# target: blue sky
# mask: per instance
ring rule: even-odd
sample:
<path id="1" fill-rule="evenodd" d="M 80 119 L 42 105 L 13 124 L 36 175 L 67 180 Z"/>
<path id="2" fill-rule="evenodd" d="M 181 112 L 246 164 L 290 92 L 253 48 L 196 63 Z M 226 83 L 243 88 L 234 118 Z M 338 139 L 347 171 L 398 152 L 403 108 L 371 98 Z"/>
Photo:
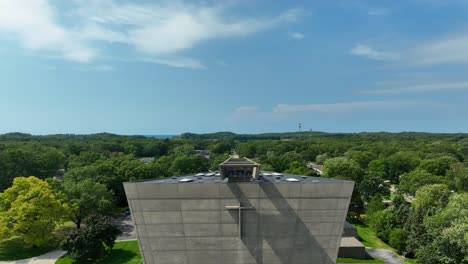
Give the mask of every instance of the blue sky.
<path id="1" fill-rule="evenodd" d="M 206 1 L 38 0 L 5 0 L 0 2 L 0 133 L 16 131 L 36 134 L 109 132 L 123 134 L 176 134 L 186 132 L 232 131 L 242 133 L 294 131 L 300 121 L 304 130 L 340 132 L 383 131 L 468 132 L 468 0 L 354 1 L 262 1 L 258 0 Z"/>

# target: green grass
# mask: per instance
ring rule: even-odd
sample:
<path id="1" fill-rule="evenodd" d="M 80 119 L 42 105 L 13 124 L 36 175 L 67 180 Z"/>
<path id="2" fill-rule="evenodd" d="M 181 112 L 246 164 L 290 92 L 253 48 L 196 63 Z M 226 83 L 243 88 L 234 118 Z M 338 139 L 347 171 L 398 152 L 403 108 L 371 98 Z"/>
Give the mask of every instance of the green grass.
<path id="1" fill-rule="evenodd" d="M 417 263 L 415 259 L 411 259 L 405 258 L 402 260 L 407 264 L 416 264 Z"/>
<path id="2" fill-rule="evenodd" d="M 349 221 L 353 224 L 352 225 L 356 227 L 361 243 L 366 247 L 373 248 L 380 248 L 387 249 L 393 252 L 398 255 L 399 255 L 397 251 L 393 248 L 377 237 L 375 233 L 370 226 L 369 226 L 362 222 L 358 220 L 352 220 L 354 221 Z M 416 261 L 413 259 L 407 259 L 400 257 L 405 263 L 410 264 L 416 264 Z"/>
<path id="3" fill-rule="evenodd" d="M 88 263 L 103 264 L 141 264 L 142 262 L 137 241 L 124 241 L 122 242 L 117 242 L 112 250 L 109 255 L 98 261 L 92 261 Z M 64 256 L 56 261 L 56 264 L 71 264 L 84 263 L 75 261 L 67 256 Z"/>
<path id="4" fill-rule="evenodd" d="M 378 259 L 362 259 L 344 258 L 338 258 L 337 261 L 337 263 L 386 263 L 382 260 Z"/>
<path id="5" fill-rule="evenodd" d="M 61 241 L 67 231 L 74 228 L 74 224 L 71 222 L 65 222 L 56 228 L 53 234 L 51 241 L 47 245 L 36 247 L 32 247 L 24 244 L 23 239 L 19 237 L 14 237 L 4 240 L 0 240 L 0 261 L 9 261 L 16 260 L 25 259 L 38 256 L 44 254 L 53 250 L 57 249 L 59 245 L 59 241 Z"/>
<path id="6" fill-rule="evenodd" d="M 380 239 L 377 236 L 370 226 L 367 225 L 357 220 L 353 220 L 355 221 L 351 221 L 351 222 L 356 228 L 361 242 L 365 247 L 389 249 L 389 250 L 396 251 Z"/>
<path id="7" fill-rule="evenodd" d="M 23 241 L 20 237 L 14 237 L 9 239 L 0 241 L 0 261 L 4 261 L 9 260 L 9 261 L 29 258 L 44 254 L 55 249 L 57 247 L 57 243 L 52 243 L 48 245 L 39 247 L 34 247 L 26 246 Z"/>

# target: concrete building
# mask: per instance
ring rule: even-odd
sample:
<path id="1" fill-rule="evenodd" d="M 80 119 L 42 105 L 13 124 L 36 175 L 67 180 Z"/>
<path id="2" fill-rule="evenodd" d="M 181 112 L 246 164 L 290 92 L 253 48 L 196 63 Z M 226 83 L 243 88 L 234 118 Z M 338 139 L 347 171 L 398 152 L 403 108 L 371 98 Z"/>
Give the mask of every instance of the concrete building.
<path id="1" fill-rule="evenodd" d="M 335 263 L 354 182 L 332 179 L 260 171 L 260 165 L 244 158 L 236 159 L 232 158 L 220 165 L 219 172 L 202 173 L 152 180 L 124 183 L 125 190 L 136 227 L 142 258 L 146 264 L 278 264 Z"/>
<path id="2" fill-rule="evenodd" d="M 367 258 L 367 256 L 364 245 L 358 240 L 359 238 L 357 230 L 353 225 L 346 221 L 344 227 L 342 237 L 338 254 L 338 257 L 346 258 L 365 259 Z"/>

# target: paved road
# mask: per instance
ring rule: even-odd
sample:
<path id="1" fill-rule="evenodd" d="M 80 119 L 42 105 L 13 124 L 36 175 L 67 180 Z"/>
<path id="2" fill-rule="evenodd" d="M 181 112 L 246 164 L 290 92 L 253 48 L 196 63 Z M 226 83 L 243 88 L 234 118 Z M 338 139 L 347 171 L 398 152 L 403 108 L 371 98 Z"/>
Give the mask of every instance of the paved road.
<path id="1" fill-rule="evenodd" d="M 372 249 L 366 249 L 366 252 L 370 255 L 375 258 L 379 258 L 385 261 L 385 263 L 390 264 L 405 264 L 402 260 L 391 251 L 384 249 L 370 248 Z"/>
<path id="2" fill-rule="evenodd" d="M 131 216 L 117 215 L 112 218 L 112 223 L 118 226 L 122 233 L 121 235 L 117 237 L 117 240 L 129 240 L 136 239 L 136 232 L 134 224 Z"/>

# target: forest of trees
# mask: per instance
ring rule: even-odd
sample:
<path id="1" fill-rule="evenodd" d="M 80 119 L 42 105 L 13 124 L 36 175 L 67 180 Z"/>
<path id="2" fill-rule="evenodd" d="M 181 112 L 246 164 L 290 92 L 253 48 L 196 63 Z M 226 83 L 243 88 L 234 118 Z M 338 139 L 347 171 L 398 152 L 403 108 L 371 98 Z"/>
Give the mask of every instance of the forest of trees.
<path id="1" fill-rule="evenodd" d="M 240 135 L 228 132 L 209 134 L 195 134 L 187 133 L 171 139 L 148 138 L 143 136 L 122 136 L 110 134 L 33 136 L 28 134 L 14 133 L 0 135 L 0 236 L 23 235 L 34 245 L 44 243 L 40 238 L 54 227 L 53 220 L 35 222 L 38 234 L 26 234 L 31 228 L 22 223 L 14 208 L 22 205 L 14 198 L 21 192 L 41 193 L 49 198 L 48 206 L 55 212 L 57 222 L 67 219 L 73 222 L 77 229 L 93 215 L 109 215 L 115 208 L 127 206 L 122 182 L 170 176 L 217 169 L 218 164 L 225 160 L 233 148 L 241 156 L 254 159 L 261 164 L 263 170 L 354 180 L 356 183 L 348 218 L 366 222 L 372 227 L 380 238 L 402 253 L 415 258 L 421 263 L 468 263 L 468 134 L 390 133 L 360 133 L 334 134 L 319 132 L 285 133 L 273 133 L 254 135 Z M 306 165 L 310 162 L 324 165 L 323 175 L 319 175 Z M 210 158 L 197 155 L 195 150 L 211 150 Z M 44 212 L 31 209 L 27 213 L 42 217 Z M 393 205 L 384 207 L 383 199 L 392 199 Z M 155 158 L 147 163 L 140 161 L 141 156 Z M 33 186 L 42 186 L 40 190 L 35 190 Z"/>

